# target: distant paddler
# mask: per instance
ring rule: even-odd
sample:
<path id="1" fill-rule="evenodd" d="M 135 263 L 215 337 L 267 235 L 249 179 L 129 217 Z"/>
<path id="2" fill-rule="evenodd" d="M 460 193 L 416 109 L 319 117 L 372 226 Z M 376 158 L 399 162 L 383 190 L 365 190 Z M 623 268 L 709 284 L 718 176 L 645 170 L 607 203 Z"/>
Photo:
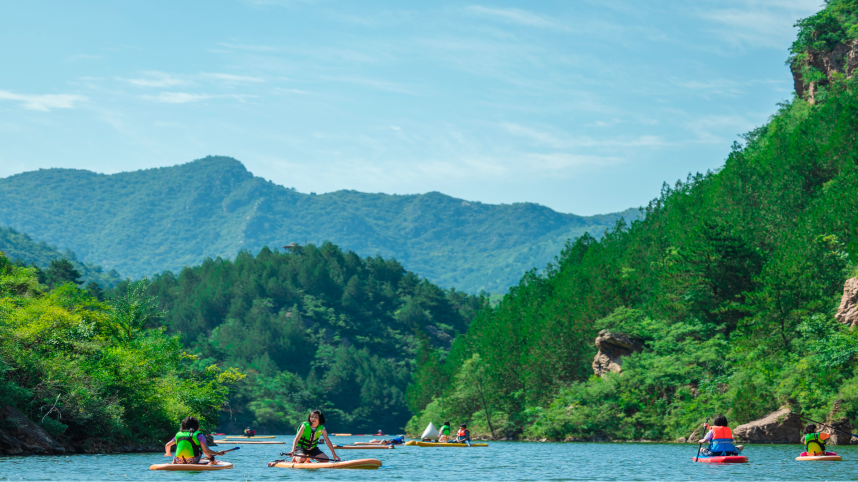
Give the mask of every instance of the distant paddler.
<path id="1" fill-rule="evenodd" d="M 292 449 L 289 455 L 293 455 L 292 463 L 306 463 L 313 459 L 325 463 L 330 461 L 327 455 L 318 448 L 319 439 L 323 437 L 326 444 L 331 451 L 334 460 L 339 461 L 340 459 L 337 455 L 324 426 L 325 420 L 323 413 L 319 410 L 313 410 L 309 415 L 307 421 L 302 423 L 298 428 L 296 436 L 294 440 Z M 271 467 L 284 461 L 280 460 L 267 464 Z"/>
<path id="2" fill-rule="evenodd" d="M 244 430 L 244 432 L 245 436 L 250 437 L 251 437 L 255 436 L 256 432 L 256 431 L 249 426 Z"/>
<path id="3" fill-rule="evenodd" d="M 199 422 L 194 416 L 188 416 L 181 422 L 180 431 L 176 434 L 174 438 L 165 444 L 165 456 L 172 456 L 171 449 L 176 444 L 176 455 L 173 459 L 172 464 L 199 464 L 204 453 L 206 455 L 210 463 L 214 463 L 214 456 L 219 455 L 225 455 L 223 451 L 213 451 L 207 446 L 207 442 L 204 434 L 199 431 Z"/>
<path id="4" fill-rule="evenodd" d="M 439 431 L 439 435 L 437 441 L 439 443 L 445 443 L 450 441 L 451 427 L 450 428 L 451 422 L 446 420 Z"/>

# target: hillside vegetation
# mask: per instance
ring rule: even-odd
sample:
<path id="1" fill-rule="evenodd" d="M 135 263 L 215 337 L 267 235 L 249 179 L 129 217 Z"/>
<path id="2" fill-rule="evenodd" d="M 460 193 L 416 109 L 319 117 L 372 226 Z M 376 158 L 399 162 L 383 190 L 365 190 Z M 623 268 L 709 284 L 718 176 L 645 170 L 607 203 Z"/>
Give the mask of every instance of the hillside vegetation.
<path id="1" fill-rule="evenodd" d="M 116 445 L 163 443 L 176 429 L 180 420 L 189 415 L 198 415 L 209 430 L 217 423 L 218 412 L 225 401 L 231 384 L 242 377 L 234 371 L 223 371 L 212 365 L 204 365 L 183 351 L 178 337 L 166 335 L 162 329 L 148 329 L 147 325 L 156 324 L 161 315 L 142 293 L 144 285 L 129 286 L 126 294 L 104 304 L 70 283 L 61 284 L 49 291 L 39 284 L 35 268 L 16 266 L 0 252 L 0 406 L 13 406 L 39 424 L 65 446 L 80 451 L 107 450 Z"/>
<path id="2" fill-rule="evenodd" d="M 340 432 L 400 432 L 411 415 L 405 402 L 405 389 L 413 371 L 415 355 L 435 349 L 448 349 L 453 338 L 465 330 L 476 312 L 487 305 L 487 298 L 442 289 L 404 269 L 398 261 L 378 257 L 364 258 L 326 242 L 320 246 L 310 245 L 295 253 L 280 253 L 264 248 L 255 256 L 243 250 L 234 260 L 208 259 L 200 265 L 182 270 L 178 275 L 167 272 L 156 277 L 146 293 L 156 297 L 165 314 L 163 322 L 169 333 L 179 334 L 183 344 L 205 364 L 238 368 L 249 376 L 239 383 L 221 418 L 221 429 L 236 432 L 250 425 L 266 433 L 291 433 L 311 408 L 325 409 L 329 430 Z M 128 288 L 123 284 L 112 294 L 122 293 Z"/>
<path id="3" fill-rule="evenodd" d="M 320 195 L 303 194 L 253 176 L 239 161 L 225 157 L 208 157 L 185 165 L 108 175 L 73 169 L 52 169 L 29 172 L 0 179 L 0 223 L 79 254 L 82 260 L 137 278 L 166 270 L 177 272 L 211 257 L 234 258 L 242 249 L 257 253 L 263 246 L 278 247 L 291 243 L 330 241 L 365 256 L 392 258 L 437 284 L 474 293 L 481 291 L 503 292 L 531 268 L 544 266 L 558 253 L 567 239 L 589 232 L 597 237 L 621 216 L 634 220 L 639 211 L 587 217 L 559 213 L 536 204 L 491 205 L 457 199 L 438 193 L 418 195 L 388 195 L 341 191 Z"/>
<path id="4" fill-rule="evenodd" d="M 711 414 L 725 413 L 732 425 L 747 422 L 783 405 L 820 419 L 858 416 L 858 334 L 834 320 L 845 279 L 855 275 L 858 250 L 858 80 L 834 74 L 827 85 L 820 86 L 814 104 L 799 96 L 782 105 L 767 124 L 745 135 L 743 145 L 735 144 L 723 167 L 663 188 L 661 196 L 646 207 L 644 218 L 629 224 L 620 222 L 600 240 L 586 235 L 566 245 L 557 263 L 541 274 L 530 272 L 493 308 L 481 311 L 466 334 L 456 339 L 446 360 L 438 353 L 421 358 L 408 398 L 415 415 L 408 428 L 415 434 L 429 421 L 470 420 L 478 433 L 543 438 L 673 439 L 686 436 Z M 593 375 L 594 339 L 601 328 L 624 333 L 642 341 L 644 350 L 623 359 L 622 374 Z M 826 49 L 819 18 L 828 30 L 854 32 L 856 2 L 830 2 L 822 13 L 801 23 L 800 39 L 820 39 L 811 43 L 813 49 Z M 830 22 L 852 21 L 848 29 L 831 26 Z"/>

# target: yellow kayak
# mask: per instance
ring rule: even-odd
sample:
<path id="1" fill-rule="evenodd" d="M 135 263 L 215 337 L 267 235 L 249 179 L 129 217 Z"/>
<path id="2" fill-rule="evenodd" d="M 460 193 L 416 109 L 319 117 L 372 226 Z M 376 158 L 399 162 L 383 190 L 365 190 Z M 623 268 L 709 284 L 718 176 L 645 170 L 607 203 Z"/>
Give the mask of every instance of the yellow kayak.
<path id="1" fill-rule="evenodd" d="M 229 439 L 273 439 L 277 436 L 227 436 L 224 438 Z"/>
<path id="2" fill-rule="evenodd" d="M 428 442 L 412 441 L 408 441 L 405 445 L 413 446 L 428 447 L 468 447 L 468 445 L 464 443 L 440 443 Z M 485 443 L 471 443 L 471 447 L 486 447 L 489 445 Z"/>

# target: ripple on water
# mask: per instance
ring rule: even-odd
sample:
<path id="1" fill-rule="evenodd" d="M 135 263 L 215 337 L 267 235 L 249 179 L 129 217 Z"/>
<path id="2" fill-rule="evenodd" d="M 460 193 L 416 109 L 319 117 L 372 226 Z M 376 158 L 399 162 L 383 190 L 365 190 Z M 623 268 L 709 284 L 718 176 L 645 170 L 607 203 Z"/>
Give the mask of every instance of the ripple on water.
<path id="1" fill-rule="evenodd" d="M 289 446 L 244 446 L 222 458 L 235 464 L 235 469 L 212 472 L 170 472 L 148 471 L 149 464 L 163 463 L 168 459 L 159 454 L 82 455 L 67 456 L 0 457 L 0 480 L 104 481 L 123 480 L 133 481 L 258 480 L 300 479 L 305 480 L 487 480 L 491 481 L 576 480 L 853 480 L 858 472 L 858 447 L 832 447 L 845 458 L 843 462 L 797 462 L 793 459 L 804 449 L 798 445 L 748 445 L 743 453 L 751 459 L 749 464 L 715 465 L 692 462 L 697 445 L 660 444 L 540 443 L 536 442 L 491 442 L 488 448 L 446 448 L 397 447 L 393 450 L 359 451 L 342 451 L 338 454 L 347 459 L 376 458 L 384 463 L 379 470 L 306 470 L 269 468 L 265 465 Z M 349 444 L 369 437 L 336 437 L 336 444 Z M 277 437 L 288 441 L 292 437 Z"/>

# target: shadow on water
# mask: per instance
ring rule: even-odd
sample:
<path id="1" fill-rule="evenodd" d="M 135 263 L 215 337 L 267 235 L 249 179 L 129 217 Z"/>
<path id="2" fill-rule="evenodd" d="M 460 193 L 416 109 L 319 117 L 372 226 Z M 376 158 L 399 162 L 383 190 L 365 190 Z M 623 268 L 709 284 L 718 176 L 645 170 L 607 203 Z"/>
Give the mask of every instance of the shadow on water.
<path id="1" fill-rule="evenodd" d="M 288 449 L 292 437 L 277 437 L 288 445 L 258 446 L 244 445 L 241 450 L 226 455 L 222 459 L 235 463 L 235 469 L 209 472 L 159 472 L 147 470 L 150 464 L 165 463 L 168 459 L 160 454 L 83 455 L 39 457 L 0 457 L 0 481 L 24 480 L 85 481 L 264 480 L 300 479 L 305 480 L 470 480 L 512 481 L 551 480 L 638 480 L 645 481 L 668 480 L 853 480 L 858 478 L 858 447 L 844 446 L 830 447 L 844 457 L 844 462 L 798 462 L 793 459 L 804 449 L 798 445 L 747 445 L 744 453 L 750 460 L 749 464 L 715 465 L 692 462 L 698 446 L 689 444 L 647 444 L 492 442 L 485 448 L 428 448 L 400 446 L 393 450 L 342 450 L 338 454 L 345 459 L 376 458 L 384 463 L 379 470 L 308 470 L 268 468 L 266 464 Z M 336 444 L 350 444 L 370 437 L 336 437 Z"/>

